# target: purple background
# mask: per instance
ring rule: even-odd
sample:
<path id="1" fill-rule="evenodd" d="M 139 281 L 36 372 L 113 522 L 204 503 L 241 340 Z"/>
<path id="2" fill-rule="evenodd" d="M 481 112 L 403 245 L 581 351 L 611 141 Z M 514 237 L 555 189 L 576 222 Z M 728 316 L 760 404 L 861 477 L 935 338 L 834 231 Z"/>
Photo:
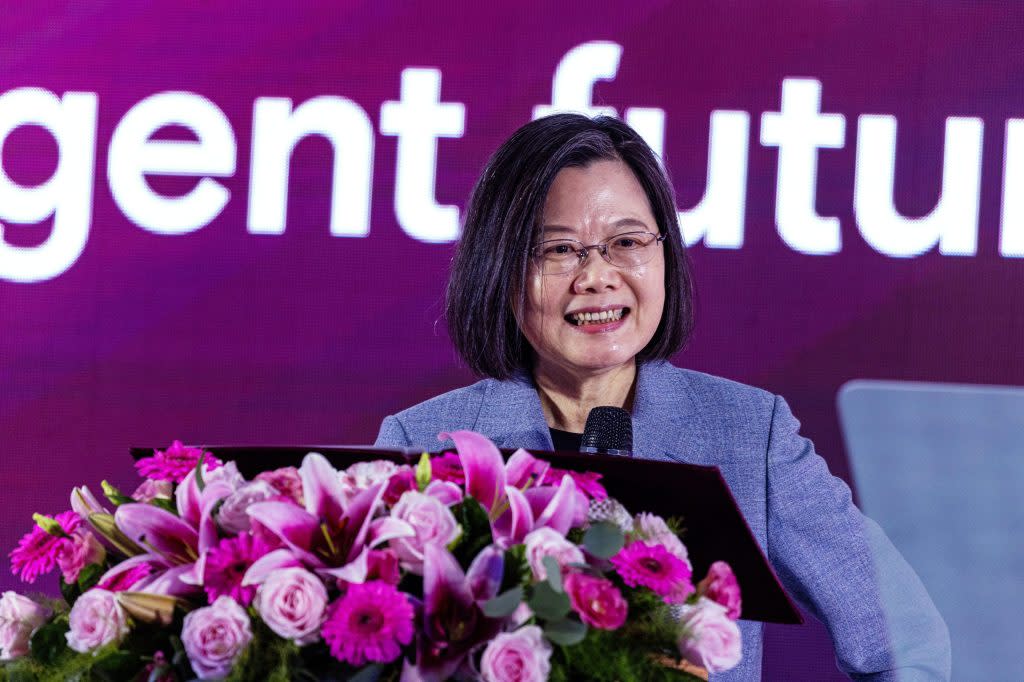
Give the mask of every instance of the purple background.
<path id="1" fill-rule="evenodd" d="M 705 192 L 709 113 L 726 108 L 751 113 L 745 240 L 740 250 L 693 247 L 699 294 L 697 334 L 676 363 L 783 393 L 837 476 L 849 477 L 834 401 L 838 388 L 853 377 L 1024 385 L 1024 261 L 998 252 L 1005 120 L 1024 116 L 1024 6 L 1010 2 L 712 3 L 515 3 L 503 11 L 481 2 L 429 3 L 353 2 L 343 9 L 294 2 L 280 7 L 215 3 L 200 14 L 171 3 L 97 3 L 45 13 L 11 5 L 0 23 L 0 93 L 24 87 L 97 93 L 99 102 L 94 212 L 85 252 L 67 272 L 41 283 L 0 282 L 0 475 L 5 491 L 0 547 L 13 547 L 35 511 L 55 513 L 67 508 L 70 486 L 107 478 L 126 487 L 133 485 L 128 446 L 185 442 L 312 443 L 371 442 L 384 415 L 473 380 L 460 366 L 444 332 L 440 303 L 453 246 L 417 242 L 402 231 L 393 212 L 396 138 L 379 134 L 381 102 L 398 99 L 402 69 L 427 66 L 442 71 L 441 100 L 466 105 L 465 135 L 438 141 L 437 201 L 461 206 L 488 154 L 541 104 L 550 103 L 553 71 L 567 50 L 591 40 L 611 40 L 624 47 L 617 77 L 594 87 L 595 101 L 614 107 L 660 107 L 666 111 L 665 162 L 673 176 L 681 208 L 691 208 Z M 130 223 L 114 202 L 106 183 L 107 146 L 117 122 L 138 100 L 169 89 L 202 94 L 227 113 L 238 141 L 237 172 L 221 181 L 232 195 L 214 222 L 191 234 L 165 237 Z M 257 97 L 288 97 L 297 103 L 319 95 L 346 96 L 367 111 L 376 132 L 370 234 L 364 238 L 331 237 L 328 229 L 331 147 L 319 137 L 301 141 L 293 157 L 287 228 L 282 236 L 248 234 L 246 224 L 252 106 Z M 927 215 L 939 196 L 946 117 L 979 116 L 985 122 L 978 254 L 895 259 L 878 253 L 860 237 L 852 210 L 857 115 L 881 113 L 898 118 L 895 205 L 906 215 Z M 823 82 L 822 110 L 846 116 L 846 147 L 819 152 L 817 212 L 841 219 L 843 250 L 827 257 L 798 254 L 779 238 L 774 221 L 777 149 L 759 144 L 760 115 L 778 109 L 783 78 L 813 78 Z M 770 627 L 765 676 L 822 680 L 837 675 L 823 627 Z M 24 127 L 10 135 L 3 148 L 3 169 L 25 186 L 44 182 L 56 166 L 57 146 L 41 128 Z M 50 225 L 23 226 L 1 219 L 6 242 L 29 247 L 46 241 Z M 157 178 L 157 191 L 182 195 L 195 180 Z M 3 570 L 0 588 L 16 584 Z"/>

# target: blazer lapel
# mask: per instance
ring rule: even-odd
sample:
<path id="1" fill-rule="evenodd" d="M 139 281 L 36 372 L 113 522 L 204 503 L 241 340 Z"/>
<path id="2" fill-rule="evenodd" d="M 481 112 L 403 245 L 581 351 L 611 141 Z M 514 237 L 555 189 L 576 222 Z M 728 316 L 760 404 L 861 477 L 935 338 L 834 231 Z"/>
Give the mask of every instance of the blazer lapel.
<path id="1" fill-rule="evenodd" d="M 698 405 L 695 400 L 685 373 L 663 360 L 640 363 L 633 412 L 634 450 L 637 457 L 701 464 L 711 464 L 707 455 L 709 451 L 708 444 L 713 435 L 707 430 Z"/>
<path id="2" fill-rule="evenodd" d="M 484 397 L 473 430 L 488 436 L 498 447 L 551 450 L 553 446 L 536 388 L 528 373 L 521 372 L 508 381 L 490 381 Z"/>

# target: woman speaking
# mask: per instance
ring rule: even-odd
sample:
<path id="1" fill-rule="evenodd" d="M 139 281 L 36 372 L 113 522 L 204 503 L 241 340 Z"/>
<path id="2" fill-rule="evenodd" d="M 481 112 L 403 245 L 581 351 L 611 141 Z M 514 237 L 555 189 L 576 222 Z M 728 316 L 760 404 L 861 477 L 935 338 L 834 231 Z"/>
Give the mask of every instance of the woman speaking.
<path id="1" fill-rule="evenodd" d="M 505 448 L 578 450 L 586 418 L 594 406 L 619 406 L 632 414 L 635 456 L 719 466 L 752 531 L 789 592 L 830 630 L 840 669 L 859 680 L 949 679 L 950 655 L 948 631 L 916 575 L 876 525 L 854 507 L 848 487 L 832 475 L 809 441 L 798 434 L 798 424 L 783 399 L 762 390 L 670 365 L 667 360 L 684 346 L 692 329 L 692 278 L 680 233 L 671 186 L 656 156 L 636 132 L 615 118 L 560 114 L 536 120 L 520 128 L 491 158 L 472 193 L 447 292 L 446 317 L 451 338 L 466 364 L 485 379 L 384 418 L 376 445 L 438 449 L 451 444 L 437 442 L 438 432 L 466 429 L 482 433 Z M 716 679 L 760 680 L 762 624 L 743 621 L 744 661 Z"/>

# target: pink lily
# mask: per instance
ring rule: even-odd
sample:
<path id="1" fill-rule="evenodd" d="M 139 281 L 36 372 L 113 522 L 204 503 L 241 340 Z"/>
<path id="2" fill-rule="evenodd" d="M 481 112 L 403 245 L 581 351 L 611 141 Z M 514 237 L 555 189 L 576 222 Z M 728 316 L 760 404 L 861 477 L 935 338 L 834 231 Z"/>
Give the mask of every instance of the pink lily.
<path id="1" fill-rule="evenodd" d="M 120 505 L 114 515 L 115 524 L 124 535 L 148 552 L 133 558 L 136 563 L 148 563 L 153 569 L 153 573 L 133 588 L 138 591 L 177 596 L 190 594 L 198 591 L 203 573 L 203 559 L 210 548 L 216 545 L 219 539 L 214 513 L 217 503 L 232 493 L 243 480 L 232 467 L 227 466 L 211 472 L 204 467 L 204 476 L 208 474 L 211 480 L 200 491 L 194 471 L 190 472 L 176 490 L 177 515 L 150 504 L 130 503 Z M 121 564 L 108 571 L 104 579 L 115 577 L 126 564 Z"/>
<path id="2" fill-rule="evenodd" d="M 441 546 L 429 543 L 424 550 L 424 559 L 422 624 L 418 638 L 415 667 L 407 664 L 402 679 L 414 679 L 426 682 L 448 679 L 464 662 L 467 654 L 476 646 L 494 637 L 501 629 L 504 619 L 489 619 L 480 608 L 481 604 L 497 595 L 501 582 L 504 566 L 504 555 L 501 549 L 493 545 L 481 551 L 464 574 L 453 554 Z"/>
<path id="3" fill-rule="evenodd" d="M 580 501 L 575 482 L 567 473 L 558 485 L 540 486 L 550 465 L 537 459 L 522 449 L 518 450 L 505 463 L 500 452 L 489 439 L 470 430 L 439 434 L 439 439 L 449 438 L 454 442 L 465 473 L 467 494 L 481 503 L 490 518 L 495 542 L 504 547 L 521 543 L 527 534 L 536 528 L 551 527 L 564 535 L 582 515 L 579 508 Z"/>
<path id="4" fill-rule="evenodd" d="M 381 481 L 360 492 L 350 499 L 345 497 L 337 470 L 319 453 L 310 453 L 304 459 L 299 471 L 303 487 L 304 509 L 291 502 L 271 501 L 255 503 L 248 508 L 251 519 L 281 541 L 284 547 L 257 560 L 246 574 L 242 584 L 254 584 L 260 582 L 274 569 L 301 563 L 322 574 L 352 582 L 362 582 L 366 579 L 368 554 L 371 548 L 394 538 L 414 535 L 412 527 L 402 521 L 388 517 L 373 519 L 381 503 L 387 481 Z"/>

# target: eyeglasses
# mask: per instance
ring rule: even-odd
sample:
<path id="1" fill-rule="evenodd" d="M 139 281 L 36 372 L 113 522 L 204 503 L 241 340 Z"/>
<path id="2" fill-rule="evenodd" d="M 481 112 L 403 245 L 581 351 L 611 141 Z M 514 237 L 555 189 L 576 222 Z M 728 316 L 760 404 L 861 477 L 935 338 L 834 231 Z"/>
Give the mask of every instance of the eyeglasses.
<path id="1" fill-rule="evenodd" d="M 616 235 L 598 244 L 586 245 L 577 240 L 569 239 L 557 239 L 540 242 L 531 248 L 531 256 L 543 275 L 567 274 L 576 270 L 585 262 L 591 249 L 597 249 L 606 261 L 617 268 L 627 268 L 642 265 L 650 261 L 656 252 L 654 246 L 665 239 L 666 235 L 657 235 L 643 231 L 636 231 Z"/>

